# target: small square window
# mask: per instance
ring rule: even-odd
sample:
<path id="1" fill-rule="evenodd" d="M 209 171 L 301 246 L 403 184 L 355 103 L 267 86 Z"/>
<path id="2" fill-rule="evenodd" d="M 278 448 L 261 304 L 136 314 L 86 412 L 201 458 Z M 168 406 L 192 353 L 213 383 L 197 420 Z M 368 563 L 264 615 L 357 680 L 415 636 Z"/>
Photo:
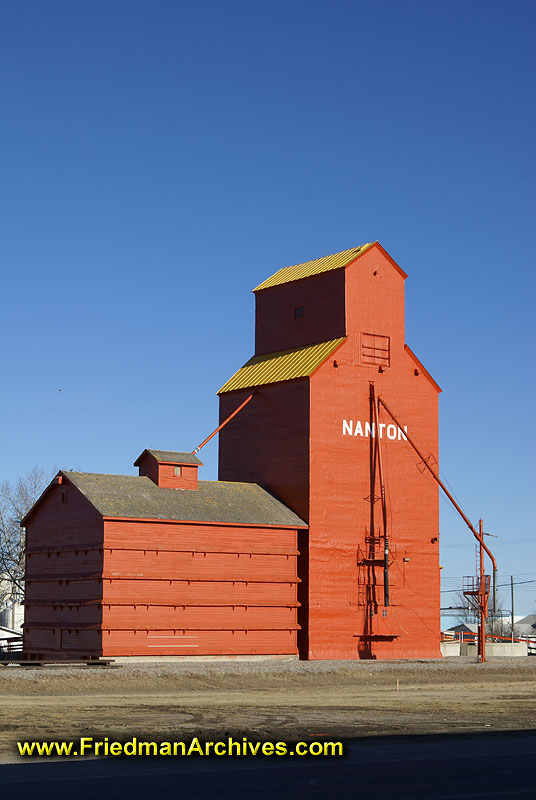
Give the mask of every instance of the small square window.
<path id="1" fill-rule="evenodd" d="M 182 471 L 180 466 L 175 466 L 174 469 L 174 475 L 178 477 L 179 477 L 182 475 Z"/>
<path id="2" fill-rule="evenodd" d="M 304 308 L 302 307 L 299 307 L 295 308 L 295 318 L 298 319 L 302 319 L 304 315 Z"/>
<path id="3" fill-rule="evenodd" d="M 361 363 L 364 364 L 376 365 L 390 367 L 390 338 L 382 335 L 361 333 Z"/>
<path id="4" fill-rule="evenodd" d="M 382 617 L 385 618 L 389 615 L 388 614 L 387 609 L 383 609 L 382 612 Z"/>

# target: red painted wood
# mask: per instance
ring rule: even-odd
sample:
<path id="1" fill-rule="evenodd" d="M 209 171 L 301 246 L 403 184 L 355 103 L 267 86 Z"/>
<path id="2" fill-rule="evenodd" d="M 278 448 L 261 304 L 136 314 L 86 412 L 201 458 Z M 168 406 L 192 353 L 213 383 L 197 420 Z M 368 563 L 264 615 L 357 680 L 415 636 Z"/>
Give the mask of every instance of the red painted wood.
<path id="1" fill-rule="evenodd" d="M 255 481 L 265 485 L 310 524 L 307 537 L 300 535 L 299 598 L 302 603 L 298 618 L 302 628 L 299 638 L 301 656 L 311 658 L 403 658 L 440 656 L 438 513 L 438 490 L 430 476 L 420 472 L 412 451 L 402 439 L 381 438 L 389 508 L 391 603 L 387 619 L 371 627 L 362 579 L 371 586 L 376 602 L 371 611 L 380 611 L 383 600 L 383 566 L 366 569 L 358 563 L 370 525 L 370 500 L 369 437 L 343 435 L 343 420 L 369 422 L 369 382 L 408 427 L 421 448 L 438 459 L 438 387 L 423 373 L 415 375 L 415 361 L 404 345 L 404 275 L 376 244 L 347 269 L 325 274 L 321 303 L 340 309 L 340 276 L 345 276 L 346 342 L 308 379 L 261 387 L 245 410 L 220 434 L 220 478 Z M 276 321 L 288 344 L 277 341 L 278 350 L 297 344 L 288 319 L 288 304 L 298 298 L 302 281 L 257 293 L 256 341 L 260 350 L 274 346 Z M 362 349 L 363 334 L 389 340 L 389 367 L 364 363 Z M 330 328 L 318 311 L 318 342 L 342 335 L 335 310 Z M 242 391 L 221 396 L 221 418 L 241 399 Z M 375 532 L 380 533 L 380 510 L 377 504 Z M 285 461 L 291 458 L 293 476 L 289 479 Z M 391 424 L 383 412 L 380 423 Z"/>
<path id="2" fill-rule="evenodd" d="M 183 628 L 209 630 L 253 630 L 274 629 L 289 630 L 297 628 L 295 607 L 268 606 L 264 607 L 241 605 L 227 606 L 185 606 L 130 604 L 101 604 L 94 603 L 78 605 L 26 605 L 26 627 L 73 627 L 96 626 L 112 629 L 146 629 L 157 630 L 171 628 Z"/>
<path id="3" fill-rule="evenodd" d="M 176 524 L 157 521 L 147 522 L 138 522 L 134 525 L 130 522 L 106 520 L 106 545 L 115 549 L 123 548 L 167 551 L 176 550 L 185 551 L 194 550 L 200 552 L 282 554 L 297 555 L 295 530 L 276 529 L 260 527 L 252 528 L 236 525 L 217 525 L 180 523 L 179 532 Z M 245 530 L 250 531 L 245 537 Z"/>
<path id="4" fill-rule="evenodd" d="M 72 599 L 98 599 L 102 597 L 102 584 L 95 580 L 63 582 L 59 583 L 55 578 L 81 574 L 102 573 L 102 561 L 103 525 L 102 517 L 78 490 L 64 480 L 62 484 L 52 485 L 28 519 L 26 529 L 26 600 L 47 599 L 54 601 Z M 37 610 L 29 605 L 25 614 L 26 620 L 23 631 L 23 646 L 26 653 L 36 655 L 45 644 L 54 651 L 62 650 L 61 634 L 54 630 L 56 612 L 52 612 L 48 623 L 51 627 L 49 633 L 30 628 L 32 619 L 42 619 Z M 51 552 L 51 548 L 74 547 L 70 552 Z M 37 575 L 46 576 L 49 580 L 33 580 Z M 76 552 L 76 548 L 81 545 L 87 549 Z M 100 649 L 100 639 L 94 646 Z"/>
<path id="5" fill-rule="evenodd" d="M 37 553 L 27 555 L 27 575 L 54 576 L 59 574 L 63 576 L 74 575 L 91 575 L 102 572 L 103 562 L 103 553 L 102 546 L 91 550 L 87 549 L 77 551 Z"/>
<path id="6" fill-rule="evenodd" d="M 366 608 L 356 588 L 356 545 L 364 548 L 370 520 L 369 437 L 343 435 L 342 419 L 369 421 L 369 383 L 374 382 L 376 394 L 383 396 L 411 431 L 424 451 L 438 457 L 437 390 L 424 376 L 414 375 L 414 362 L 404 350 L 404 279 L 374 247 L 347 271 L 347 342 L 337 351 L 337 369 L 328 360 L 311 380 L 311 441 L 309 567 L 309 658 L 338 658 L 364 656 L 392 658 L 439 657 L 439 571 L 438 530 L 438 489 L 432 480 L 418 469 L 413 452 L 404 441 L 381 438 L 387 485 L 392 562 L 391 573 L 392 632 L 399 635 L 391 639 L 366 637 Z M 391 366 L 380 373 L 378 367 L 361 363 L 361 332 L 390 337 Z M 376 585 L 383 587 L 383 566 L 375 568 Z M 378 503 L 375 532 L 380 532 L 380 511 Z M 380 415 L 380 422 L 388 423 L 392 420 Z M 383 604 L 382 587 L 377 598 Z"/>
<path id="7" fill-rule="evenodd" d="M 69 544 L 76 546 L 81 543 L 95 545 L 102 544 L 103 532 L 103 525 L 102 518 L 91 504 L 72 485 L 65 483 L 61 485 L 53 485 L 48 492 L 40 502 L 36 513 L 32 514 L 26 528 L 26 543 L 29 550 L 35 548 L 46 549 L 50 546 L 63 546 Z M 62 492 L 66 492 L 66 503 L 61 502 Z"/>
<path id="8" fill-rule="evenodd" d="M 105 602 L 128 602 L 151 603 L 157 598 L 160 604 L 212 605 L 217 606 L 223 604 L 244 604 L 256 606 L 285 606 L 296 603 L 297 582 L 287 582 L 277 583 L 273 581 L 261 583 L 252 581 L 208 581 L 150 580 L 144 579 L 130 580 L 105 579 L 103 595 Z"/>
<path id="9" fill-rule="evenodd" d="M 102 654 L 121 656 L 142 655 L 149 656 L 172 655 L 178 656 L 191 655 L 231 655 L 270 654 L 293 655 L 297 654 L 295 630 L 233 631 L 214 631 L 176 630 L 160 631 L 104 630 L 102 636 Z"/>
<path id="10" fill-rule="evenodd" d="M 256 313 L 255 354 L 269 353 L 338 338 L 345 335 L 345 270 L 341 269 L 267 289 L 255 293 Z M 298 307 L 303 309 L 303 316 L 296 318 L 295 311 Z"/>
<path id="11" fill-rule="evenodd" d="M 309 524 L 309 532 L 227 525 L 113 520 L 104 522 L 68 482 L 51 489 L 28 521 L 28 615 L 23 639 L 27 653 L 54 652 L 117 655 L 170 655 L 296 653 L 296 618 L 299 622 L 301 656 L 312 658 L 390 658 L 439 657 L 438 490 L 430 477 L 419 469 L 412 451 L 400 437 L 389 438 L 387 426 L 381 442 L 386 476 L 390 540 L 391 606 L 383 608 L 383 565 L 363 562 L 370 522 L 369 437 L 350 434 L 342 420 L 364 424 L 369 420 L 369 383 L 397 413 L 423 451 L 438 458 L 437 388 L 404 347 L 404 276 L 379 246 L 373 246 L 348 269 L 261 292 L 257 301 L 257 346 L 260 353 L 348 335 L 346 343 L 309 378 L 258 388 L 252 401 L 220 433 L 220 479 L 262 483 Z M 220 419 L 225 419 L 250 392 L 246 390 L 221 396 Z M 372 364 L 375 339 L 382 344 L 382 366 Z M 288 310 L 303 305 L 304 317 L 299 321 Z M 104 607 L 78 605 L 76 601 L 103 601 Z M 61 504 L 61 491 L 66 489 L 69 502 Z M 379 505 L 374 533 L 380 533 Z M 386 426 L 391 422 L 382 411 L 380 422 Z M 297 618 L 296 596 L 302 604 Z M 363 359 L 363 342 L 369 346 Z"/>
<path id="12" fill-rule="evenodd" d="M 26 627 L 39 626 L 53 627 L 58 626 L 62 627 L 67 626 L 76 627 L 81 624 L 93 625 L 102 624 L 102 609 L 100 604 L 94 603 L 90 605 L 63 605 L 59 604 L 47 605 L 35 605 L 30 602 L 25 604 L 25 621 Z"/>
<path id="13" fill-rule="evenodd" d="M 26 581 L 25 602 L 41 602 L 49 600 L 60 603 L 72 601 L 89 601 L 102 599 L 103 592 L 102 583 L 102 579 L 68 580 L 38 580 L 32 579 Z"/>
<path id="14" fill-rule="evenodd" d="M 174 641 L 157 636 L 160 630 L 184 628 L 196 631 L 196 648 L 189 648 L 189 654 L 254 653 L 296 653 L 297 561 L 296 530 L 233 525 L 108 520 L 103 524 L 98 518 L 95 529 L 81 523 L 78 491 L 68 484 L 69 502 L 58 509 L 58 498 L 50 494 L 42 518 L 39 507 L 32 516 L 29 540 L 27 596 L 24 644 L 27 654 L 63 653 L 73 655 L 102 655 L 102 634 L 106 634 L 106 654 L 179 655 Z M 68 533 L 65 539 L 47 535 L 57 524 Z M 146 644 L 147 631 L 154 633 L 158 647 Z"/>
<path id="15" fill-rule="evenodd" d="M 294 630 L 234 631 L 177 631 L 115 630 L 53 629 L 42 629 L 32 628 L 27 634 L 29 652 L 73 658 L 87 656 L 146 656 L 247 655 L 296 655 L 296 638 Z"/>
<path id="16" fill-rule="evenodd" d="M 296 629 L 296 609 L 292 607 L 271 606 L 265 607 L 231 606 L 176 606 L 138 605 L 104 605 L 102 613 L 102 623 L 104 628 L 130 628 L 158 630 L 168 627 L 210 630 L 231 630 Z"/>
<path id="17" fill-rule="evenodd" d="M 105 549 L 104 558 L 103 575 L 107 577 L 121 576 L 128 577 L 190 579 L 262 580 L 271 581 L 276 577 L 280 581 L 288 581 L 296 578 L 296 556 L 225 553 L 189 552 L 115 550 Z"/>
<path id="18" fill-rule="evenodd" d="M 145 452 L 139 460 L 139 475 L 148 477 L 161 488 L 177 488 L 191 490 L 197 490 L 198 486 L 198 465 L 189 465 L 160 462 L 149 452 Z M 176 475 L 175 467 L 179 469 Z"/>
<path id="19" fill-rule="evenodd" d="M 307 523 L 308 516 L 309 420 L 309 387 L 306 379 L 258 388 L 251 402 L 219 434 L 219 480 L 253 482 L 264 484 L 284 503 L 291 508 Z M 244 390 L 220 395 L 220 422 L 250 394 L 249 390 Z"/>

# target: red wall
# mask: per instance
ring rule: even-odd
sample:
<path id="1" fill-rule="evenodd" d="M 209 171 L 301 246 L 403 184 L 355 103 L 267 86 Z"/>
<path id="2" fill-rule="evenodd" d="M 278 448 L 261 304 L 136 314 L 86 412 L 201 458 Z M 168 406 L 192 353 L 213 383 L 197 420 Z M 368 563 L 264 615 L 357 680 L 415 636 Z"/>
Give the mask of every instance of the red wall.
<path id="1" fill-rule="evenodd" d="M 419 470 L 416 457 L 406 442 L 385 437 L 380 440 L 386 483 L 391 563 L 389 569 L 391 607 L 382 628 L 383 637 L 365 635 L 378 631 L 376 618 L 371 630 L 368 623 L 370 613 L 381 616 L 383 611 L 383 563 L 371 567 L 364 561 L 367 554 L 365 538 L 370 532 L 370 437 L 343 435 L 342 420 L 369 420 L 369 381 L 374 381 L 376 393 L 383 397 L 426 453 L 437 455 L 437 393 L 425 377 L 414 377 L 414 362 L 403 352 L 400 366 L 395 360 L 390 370 L 380 374 L 371 367 L 360 367 L 361 378 L 357 381 L 350 342 L 338 350 L 336 371 L 328 361 L 316 375 L 311 387 L 311 507 L 309 525 L 309 658 L 379 657 L 385 658 L 439 657 L 439 591 L 438 492 L 429 474 Z M 378 537 L 382 531 L 380 502 L 375 503 L 375 532 Z M 366 584 L 376 585 L 375 602 L 367 602 Z M 378 479 L 374 493 L 379 498 L 380 490 Z M 377 556 L 382 557 L 380 540 L 377 545 Z M 384 413 L 379 422 L 391 422 Z"/>
<path id="2" fill-rule="evenodd" d="M 345 336 L 345 291 L 344 270 L 335 270 L 261 291 L 255 293 L 256 311 L 255 354 L 263 354 L 329 340 Z M 303 308 L 303 318 L 295 318 L 295 310 L 298 306 Z"/>
<path id="3" fill-rule="evenodd" d="M 385 469 L 390 539 L 390 607 L 383 608 L 383 564 L 367 561 L 367 541 L 371 525 L 370 437 L 343 435 L 343 420 L 370 422 L 369 383 L 374 382 L 376 394 L 382 396 L 424 451 L 438 459 L 438 391 L 424 374 L 415 375 L 415 363 L 404 348 L 404 277 L 376 245 L 346 269 L 331 273 L 345 276 L 346 342 L 309 379 L 261 387 L 250 404 L 220 434 L 220 477 L 255 481 L 265 485 L 310 524 L 307 540 L 300 534 L 300 655 L 309 658 L 391 658 L 440 657 L 438 490 L 432 478 L 419 470 L 416 457 L 406 441 L 388 439 L 386 427 L 381 443 Z M 389 341 L 390 366 L 363 364 L 362 334 L 379 336 Z M 269 289 L 269 306 L 275 308 L 279 291 L 283 308 L 289 291 L 299 294 L 298 284 Z M 225 418 L 246 393 L 222 394 L 220 418 Z M 292 442 L 291 454 L 301 454 L 291 462 L 293 492 L 285 491 L 286 465 L 283 456 Z M 304 399 L 306 382 L 310 384 L 308 416 L 296 402 L 298 392 Z M 317 341 L 335 337 L 319 322 Z M 380 536 L 381 509 L 375 504 L 375 536 Z M 318 301 L 331 307 L 331 297 L 326 292 Z M 281 350 L 296 344 L 290 331 L 291 343 L 277 342 Z M 381 424 L 391 424 L 384 411 L 379 418 Z M 334 307 L 339 308 L 338 286 L 334 293 Z M 257 294 L 259 316 L 264 291 Z M 378 482 L 373 493 L 379 495 Z"/>
<path id="4" fill-rule="evenodd" d="M 103 532 L 102 518 L 88 501 L 73 486 L 64 483 L 52 486 L 28 521 L 26 529 L 26 581 L 24 637 L 24 652 L 30 655 L 57 654 L 61 650 L 65 655 L 100 654 L 100 630 L 95 629 L 88 633 L 84 626 L 76 632 L 66 630 L 80 625 L 100 627 L 100 602 L 102 598 Z M 68 502 L 62 503 L 62 493 Z"/>
<path id="5" fill-rule="evenodd" d="M 198 489 L 198 465 L 188 465 L 160 462 L 153 456 L 149 453 L 145 453 L 139 465 L 139 475 L 148 477 L 161 488 L 178 488 L 192 490 Z M 180 467 L 180 475 L 175 475 L 175 466 Z"/>
<path id="6" fill-rule="evenodd" d="M 60 657 L 250 654 L 297 654 L 297 529 L 271 527 L 109 519 L 104 520 L 72 485 L 53 486 L 33 513 L 28 524 L 27 586 L 24 648 L 27 655 Z M 68 503 L 61 503 L 61 494 L 67 490 Z"/>
<path id="7" fill-rule="evenodd" d="M 233 525 L 149 522 L 122 520 L 106 520 L 105 525 L 103 579 L 103 654 L 112 656 L 145 655 L 296 654 L 297 565 L 296 530 Z"/>
<path id="8" fill-rule="evenodd" d="M 307 523 L 308 516 L 309 412 L 309 387 L 307 378 L 282 384 L 269 385 L 256 389 L 252 401 L 219 433 L 219 479 L 225 481 L 239 481 L 259 483 L 265 486 Z M 246 390 L 227 393 L 220 396 L 220 423 L 228 417 L 252 391 Z"/>

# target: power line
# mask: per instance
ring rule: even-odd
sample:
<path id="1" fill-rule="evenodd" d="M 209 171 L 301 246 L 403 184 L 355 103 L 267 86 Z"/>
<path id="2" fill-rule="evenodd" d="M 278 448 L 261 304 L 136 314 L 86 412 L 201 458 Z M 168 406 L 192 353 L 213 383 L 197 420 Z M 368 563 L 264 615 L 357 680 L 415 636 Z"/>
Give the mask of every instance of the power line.
<path id="1" fill-rule="evenodd" d="M 536 579 L 530 580 L 513 582 L 515 586 L 525 584 L 532 583 L 536 583 Z M 450 589 L 441 591 L 441 594 L 448 593 L 452 593 L 462 591 L 462 587 L 455 589 Z M 505 583 L 503 584 L 497 584 L 497 588 L 501 588 L 512 585 L 509 583 Z"/>

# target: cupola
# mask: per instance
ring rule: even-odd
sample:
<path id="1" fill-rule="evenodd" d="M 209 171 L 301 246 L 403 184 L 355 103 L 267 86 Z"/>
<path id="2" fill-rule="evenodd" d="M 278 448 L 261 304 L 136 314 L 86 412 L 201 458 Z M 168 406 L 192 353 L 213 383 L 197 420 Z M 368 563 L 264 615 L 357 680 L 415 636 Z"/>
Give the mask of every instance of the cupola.
<path id="1" fill-rule="evenodd" d="M 139 469 L 139 475 L 148 477 L 156 483 L 159 487 L 188 490 L 198 490 L 198 467 L 203 464 L 194 454 L 186 452 L 166 451 L 145 449 L 134 463 Z"/>

